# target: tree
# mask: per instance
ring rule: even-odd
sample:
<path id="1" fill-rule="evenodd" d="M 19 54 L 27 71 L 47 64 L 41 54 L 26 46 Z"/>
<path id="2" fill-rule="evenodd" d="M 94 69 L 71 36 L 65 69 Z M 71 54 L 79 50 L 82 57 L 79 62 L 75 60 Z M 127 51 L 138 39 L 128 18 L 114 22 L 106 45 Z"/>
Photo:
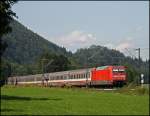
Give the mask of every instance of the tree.
<path id="1" fill-rule="evenodd" d="M 5 84 L 6 80 L 6 76 L 7 77 L 11 75 L 11 66 L 9 62 L 5 60 L 3 60 L 3 62 L 1 64 L 0 73 L 1 71 L 0 78 L 0 87 Z"/>
<path id="2" fill-rule="evenodd" d="M 0 55 L 2 55 L 5 50 L 7 46 L 8 45 L 4 42 L 2 42 L 2 37 L 3 35 L 9 33 L 7 32 L 11 32 L 11 26 L 10 28 L 9 24 L 13 18 L 13 17 L 17 17 L 16 14 L 17 13 L 14 13 L 11 9 L 12 5 L 13 5 L 18 1 L 16 0 L 3 0 L 1 1 L 0 2 L 0 44 L 1 48 L 0 51 Z"/>
<path id="3" fill-rule="evenodd" d="M 58 55 L 47 52 L 46 52 L 42 54 L 38 61 L 39 68 L 42 70 L 44 69 L 44 73 L 47 72 L 47 73 L 50 72 L 63 71 L 68 70 L 70 65 L 70 60 L 69 62 L 68 58 L 63 55 Z M 46 64 L 51 63 L 48 65 Z"/>
<path id="4" fill-rule="evenodd" d="M 139 73 L 137 71 L 133 66 L 128 64 L 124 64 L 126 67 L 127 65 L 127 71 L 126 69 L 127 77 L 127 81 L 128 83 L 132 83 L 137 84 L 138 79 L 137 81 Z"/>
<path id="5" fill-rule="evenodd" d="M 9 24 L 13 18 L 14 17 L 16 17 L 16 15 L 11 9 L 12 5 L 18 1 L 14 0 L 3 0 L 1 1 L 0 2 L 0 53 L 1 57 L 2 55 L 5 50 L 7 46 L 7 43 L 2 41 L 2 37 L 3 35 L 9 33 L 7 32 L 11 32 L 11 26 L 10 28 Z M 10 74 L 10 67 L 8 63 L 5 63 L 1 61 L 1 62 L 0 66 L 1 64 L 0 72 L 1 70 L 0 81 L 0 85 L 1 87 L 4 83 L 6 79 L 6 76 L 7 78 Z"/>

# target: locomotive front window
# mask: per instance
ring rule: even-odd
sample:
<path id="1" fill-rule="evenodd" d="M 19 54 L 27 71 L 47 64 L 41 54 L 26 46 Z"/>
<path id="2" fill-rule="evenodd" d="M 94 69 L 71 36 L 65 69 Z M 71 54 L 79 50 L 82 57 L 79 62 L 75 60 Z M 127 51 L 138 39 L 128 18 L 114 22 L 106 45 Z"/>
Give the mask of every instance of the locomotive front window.
<path id="1" fill-rule="evenodd" d="M 116 74 L 124 74 L 125 73 L 125 69 L 113 69 L 113 73 Z"/>
<path id="2" fill-rule="evenodd" d="M 113 69 L 113 72 L 118 72 L 118 69 Z"/>

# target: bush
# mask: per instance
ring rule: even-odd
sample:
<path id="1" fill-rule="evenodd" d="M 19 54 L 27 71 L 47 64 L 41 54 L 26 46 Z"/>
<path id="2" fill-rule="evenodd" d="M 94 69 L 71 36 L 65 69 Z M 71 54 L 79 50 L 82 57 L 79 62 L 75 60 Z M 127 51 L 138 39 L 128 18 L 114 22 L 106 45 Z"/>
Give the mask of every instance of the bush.
<path id="1" fill-rule="evenodd" d="M 136 93 L 140 95 L 149 94 L 149 88 L 142 87 L 138 87 L 135 91 L 136 91 Z"/>

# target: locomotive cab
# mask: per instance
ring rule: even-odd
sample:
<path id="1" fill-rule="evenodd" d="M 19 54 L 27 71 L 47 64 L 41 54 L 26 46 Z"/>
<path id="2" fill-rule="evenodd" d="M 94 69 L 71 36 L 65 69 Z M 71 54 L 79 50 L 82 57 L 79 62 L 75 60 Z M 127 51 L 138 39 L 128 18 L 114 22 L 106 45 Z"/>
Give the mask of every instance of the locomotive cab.
<path id="1" fill-rule="evenodd" d="M 113 66 L 112 70 L 112 74 L 113 84 L 119 86 L 124 86 L 122 85 L 126 84 L 126 76 L 125 67 L 123 66 Z"/>

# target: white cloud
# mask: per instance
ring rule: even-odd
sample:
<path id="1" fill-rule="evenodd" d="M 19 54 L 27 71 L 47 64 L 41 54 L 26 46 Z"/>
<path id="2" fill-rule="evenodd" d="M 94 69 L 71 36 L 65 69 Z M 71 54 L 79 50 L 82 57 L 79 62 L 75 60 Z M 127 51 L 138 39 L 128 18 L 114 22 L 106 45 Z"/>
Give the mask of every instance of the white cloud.
<path id="1" fill-rule="evenodd" d="M 116 50 L 118 50 L 122 52 L 126 49 L 124 48 L 129 48 L 133 45 L 132 44 L 128 42 L 123 42 L 125 43 L 120 43 L 116 48 Z"/>
<path id="2" fill-rule="evenodd" d="M 134 48 L 134 41 L 133 43 L 134 38 L 129 36 L 130 37 L 127 37 L 120 42 L 121 43 L 116 44 L 108 43 L 103 46 L 105 46 L 111 49 L 115 49 L 121 52 L 125 53 L 126 56 L 126 47 L 127 49 Z"/>
<path id="3" fill-rule="evenodd" d="M 115 48 L 115 45 L 111 43 L 106 43 L 108 44 L 103 45 L 108 48 L 113 49 Z"/>
<path id="4" fill-rule="evenodd" d="M 80 31 L 76 30 L 66 35 L 60 36 L 61 37 L 56 37 L 52 39 L 51 40 L 55 43 L 56 43 L 61 46 L 63 46 L 70 50 L 74 52 L 77 50 L 75 49 L 87 47 L 95 43 L 96 39 L 93 34 L 89 33 L 87 33 Z"/>

